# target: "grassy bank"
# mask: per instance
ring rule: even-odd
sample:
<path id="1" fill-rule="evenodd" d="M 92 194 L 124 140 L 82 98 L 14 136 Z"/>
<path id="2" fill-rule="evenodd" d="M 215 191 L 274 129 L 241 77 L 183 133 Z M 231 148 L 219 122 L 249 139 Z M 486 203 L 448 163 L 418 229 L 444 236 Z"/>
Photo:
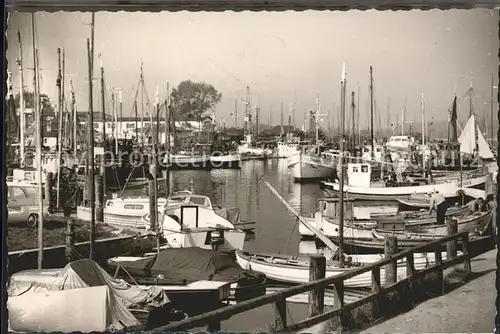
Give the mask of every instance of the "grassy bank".
<path id="1" fill-rule="evenodd" d="M 38 227 L 33 227 L 10 225 L 7 229 L 7 247 L 8 251 L 12 251 L 28 249 L 33 249 L 38 247 Z M 66 224 L 59 221 L 44 221 L 43 238 L 44 247 L 56 246 L 65 244 L 66 232 Z M 75 243 L 89 240 L 90 234 L 89 224 L 81 221 L 76 221 L 74 233 Z M 97 239 L 113 237 L 124 232 L 103 224 L 97 224 L 95 238 Z"/>

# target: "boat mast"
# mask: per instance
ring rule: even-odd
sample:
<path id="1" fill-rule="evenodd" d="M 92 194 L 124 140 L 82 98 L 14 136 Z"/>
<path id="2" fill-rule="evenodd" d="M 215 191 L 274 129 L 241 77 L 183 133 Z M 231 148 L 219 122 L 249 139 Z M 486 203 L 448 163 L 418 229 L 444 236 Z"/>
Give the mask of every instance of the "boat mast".
<path id="1" fill-rule="evenodd" d="M 58 127 L 57 142 L 58 152 L 57 157 L 58 155 L 57 166 L 58 170 L 57 175 L 57 180 L 56 203 L 56 208 L 60 208 L 60 197 L 59 193 L 60 179 L 60 163 L 62 156 L 62 127 L 63 123 L 62 110 L 62 103 L 63 105 L 62 96 L 61 83 L 62 79 L 61 66 L 61 49 L 59 48 L 57 49 L 58 61 L 58 73 L 56 81 L 56 85 L 58 90 Z"/>
<path id="2" fill-rule="evenodd" d="M 236 98 L 234 102 L 235 102 L 234 109 L 235 107 L 234 112 L 234 114 L 235 118 L 234 116 L 235 127 L 237 130 L 238 126 L 237 118 L 238 114 L 238 98 Z"/>
<path id="3" fill-rule="evenodd" d="M 35 25 L 35 20 L 34 13 L 31 13 L 32 43 L 34 67 L 34 75 L 33 79 L 34 85 L 34 107 L 36 127 L 36 153 L 38 180 L 39 180 L 38 184 L 38 269 L 42 269 L 43 265 L 43 195 L 42 172 L 42 138 L 41 132 L 42 132 L 40 100 L 38 81 L 38 53 L 36 48 Z"/>
<path id="4" fill-rule="evenodd" d="M 361 147 L 361 141 L 360 122 L 360 86 L 358 81 L 357 86 L 358 90 L 357 91 L 357 118 L 356 116 L 357 122 L 357 128 L 358 142 L 358 146 Z"/>
<path id="5" fill-rule="evenodd" d="M 351 93 L 351 101 L 352 121 L 352 135 L 351 146 L 351 150 L 354 151 L 355 147 L 356 138 L 355 123 L 355 114 L 356 110 L 355 99 L 355 93 L 353 90 Z"/>
<path id="6" fill-rule="evenodd" d="M 95 192 L 94 169 L 94 128 L 93 105 L 93 71 L 94 49 L 94 35 L 95 13 L 92 13 L 91 30 L 91 41 L 87 38 L 88 69 L 89 91 L 89 139 L 88 137 L 89 151 L 88 155 L 90 182 L 89 180 L 90 204 L 90 250 L 89 255 L 90 259 L 94 259 L 95 221 Z"/>
<path id="7" fill-rule="evenodd" d="M 343 239 L 344 217 L 344 200 L 343 196 L 344 180 L 343 162 L 344 150 L 344 125 L 345 119 L 346 97 L 346 75 L 345 62 L 343 66 L 341 81 L 341 96 L 340 119 L 340 132 L 339 147 L 340 149 L 339 166 L 338 170 L 340 174 L 339 179 L 339 194 L 340 198 L 339 223 L 339 264 L 340 268 L 343 268 Z M 372 144 L 373 147 L 373 141 Z"/>
<path id="8" fill-rule="evenodd" d="M 69 83 L 70 87 L 71 103 L 71 110 L 73 121 L 73 148 L 75 156 L 76 158 L 77 150 L 77 128 L 78 124 L 77 121 L 77 117 L 75 105 L 75 95 L 74 93 L 72 80 L 70 79 Z"/>
<path id="9" fill-rule="evenodd" d="M 166 139 L 165 137 L 166 163 L 167 167 L 165 173 L 165 181 L 166 197 L 170 196 L 169 195 L 169 190 L 170 180 L 169 182 L 170 172 L 168 166 L 169 166 L 171 145 L 170 144 L 170 135 L 171 117 L 170 94 L 170 89 L 169 82 L 167 82 L 167 96 L 165 100 L 165 133 Z"/>
<path id="10" fill-rule="evenodd" d="M 491 147 L 493 147 L 494 143 L 494 91 L 495 87 L 494 82 L 494 76 L 492 76 L 491 81 L 491 100 L 490 104 L 491 112 L 491 125 L 490 123 L 491 131 L 491 135 L 490 133 L 491 139 Z"/>
<path id="11" fill-rule="evenodd" d="M 140 118 L 141 124 L 141 143 L 143 146 L 145 142 L 144 137 L 144 95 L 143 86 L 141 86 L 141 114 Z M 140 69 L 140 78 L 139 85 L 143 85 L 143 62 L 141 58 Z"/>
<path id="12" fill-rule="evenodd" d="M 105 91 L 104 70 L 102 58 L 100 60 L 100 72 L 101 94 L 101 108 L 102 130 L 103 150 L 106 151 L 106 118 L 105 95 Z M 103 190 L 105 195 L 107 190 L 106 181 L 106 172 L 105 163 L 104 158 L 105 160 L 105 155 L 103 155 L 102 166 L 101 170 L 103 182 Z"/>
<path id="13" fill-rule="evenodd" d="M 19 53 L 19 57 L 17 60 L 19 70 L 20 90 L 19 88 L 20 99 L 19 103 L 20 135 L 20 151 L 21 165 L 24 161 L 25 153 L 25 133 L 24 135 L 25 127 L 25 116 L 24 93 L 24 80 L 23 76 L 22 45 L 20 31 L 18 31 Z"/>
<path id="14" fill-rule="evenodd" d="M 280 109 L 280 134 L 282 137 L 284 133 L 283 120 L 283 102 L 281 102 Z"/>
<path id="15" fill-rule="evenodd" d="M 319 140 L 319 122 L 320 106 L 319 98 L 319 94 L 318 92 L 316 99 L 316 111 L 314 116 L 315 118 L 315 141 L 316 145 L 318 144 Z"/>
<path id="16" fill-rule="evenodd" d="M 370 76 L 370 87 L 369 85 L 370 93 L 370 127 L 371 147 L 371 155 L 372 161 L 374 158 L 374 109 L 373 88 L 373 70 L 371 65 L 369 70 Z"/>

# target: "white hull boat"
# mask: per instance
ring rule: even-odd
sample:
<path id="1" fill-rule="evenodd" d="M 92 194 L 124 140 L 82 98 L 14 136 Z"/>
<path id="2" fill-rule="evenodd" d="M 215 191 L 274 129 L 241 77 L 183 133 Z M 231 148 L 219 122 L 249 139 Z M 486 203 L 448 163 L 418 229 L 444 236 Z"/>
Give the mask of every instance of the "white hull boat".
<path id="1" fill-rule="evenodd" d="M 389 187 L 372 187 L 374 186 L 367 187 L 344 185 L 344 196 L 354 199 L 364 200 L 397 201 L 397 197 L 407 197 L 414 194 L 426 194 L 429 192 L 437 191 L 447 198 L 457 197 L 457 192 L 460 188 L 460 182 L 456 180 L 438 184 L 413 186 Z M 487 175 L 463 180 L 463 187 L 478 187 L 483 186 L 486 180 Z M 335 194 L 339 193 L 339 182 L 323 182 L 324 186 Z"/>
<path id="2" fill-rule="evenodd" d="M 142 217 L 149 212 L 149 197 L 143 196 L 134 196 L 130 197 L 124 197 L 107 200 L 104 209 L 104 223 L 118 228 L 122 228 L 145 229 L 146 227 L 142 221 Z M 79 206 L 77 209 L 77 218 L 86 221 L 90 221 L 90 208 Z M 167 201 L 165 198 L 158 198 L 158 207 L 165 205 Z"/>
<path id="3" fill-rule="evenodd" d="M 300 151 L 298 147 L 298 145 L 291 144 L 287 144 L 282 142 L 279 142 L 276 149 L 276 157 L 279 158 L 289 158 L 300 153 Z"/>
<path id="4" fill-rule="evenodd" d="M 306 257 L 298 257 L 282 255 L 253 254 L 241 251 L 235 251 L 237 263 L 244 269 L 260 273 L 265 274 L 268 279 L 280 282 L 295 284 L 303 284 L 309 282 L 309 259 Z M 337 261 L 327 261 L 326 268 L 326 277 L 333 277 L 360 267 L 364 265 L 376 262 L 383 259 L 383 256 L 377 255 L 356 255 L 348 257 L 352 258 L 346 262 L 346 268 L 339 268 Z M 370 287 L 372 283 L 372 273 L 370 271 L 344 281 L 345 287 L 356 288 Z M 435 261 L 434 254 L 423 254 L 421 253 L 414 256 L 415 269 L 420 270 L 432 265 Z M 406 261 L 402 259 L 397 262 L 397 272 L 398 280 L 402 279 L 406 277 Z M 385 284 L 385 271 L 382 267 L 380 271 L 381 284 Z M 443 259 L 446 259 L 446 251 L 442 255 Z"/>
<path id="5" fill-rule="evenodd" d="M 326 158 L 315 157 L 307 154 L 301 153 L 294 155 L 288 159 L 288 168 L 291 174 L 295 180 L 299 181 L 304 180 L 327 179 L 333 177 L 335 173 L 336 166 L 334 160 Z"/>
<path id="6" fill-rule="evenodd" d="M 243 249 L 246 236 L 246 232 L 237 228 L 225 218 L 219 215 L 213 208 L 210 199 L 206 196 L 186 193 L 169 197 L 164 205 L 158 210 L 158 219 L 161 223 L 160 226 L 163 237 L 171 248 L 186 247 L 197 247 L 211 249 L 216 246 L 218 250 L 225 251 L 231 251 L 237 249 Z M 142 219 L 142 223 L 146 228 L 150 228 L 150 216 L 148 212 Z"/>

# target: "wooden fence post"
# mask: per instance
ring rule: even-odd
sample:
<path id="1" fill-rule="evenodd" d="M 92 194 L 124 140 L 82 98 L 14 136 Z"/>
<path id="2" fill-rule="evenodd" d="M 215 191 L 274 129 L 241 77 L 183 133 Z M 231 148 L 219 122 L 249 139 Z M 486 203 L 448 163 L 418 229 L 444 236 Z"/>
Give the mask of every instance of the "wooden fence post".
<path id="1" fill-rule="evenodd" d="M 408 277 L 412 276 L 416 272 L 414 264 L 414 253 L 411 253 L 406 256 L 406 263 L 407 261 L 406 270 L 406 276 Z"/>
<path id="2" fill-rule="evenodd" d="M 382 289 L 380 279 L 380 267 L 375 269 L 371 270 L 372 276 L 372 284 L 371 289 L 372 293 L 380 293 L 381 289 Z M 373 319 L 378 319 L 380 316 L 380 297 L 377 297 L 372 303 L 372 315 Z"/>
<path id="3" fill-rule="evenodd" d="M 457 257 L 457 240 L 455 239 L 447 242 L 446 246 L 447 254 L 447 260 L 449 260 L 453 259 Z M 458 227 L 457 225 L 457 221 L 451 217 L 446 220 L 447 226 L 447 232 L 448 236 L 452 235 L 457 234 Z"/>
<path id="4" fill-rule="evenodd" d="M 52 192 L 53 186 L 53 174 L 52 172 L 48 172 L 46 173 L 45 184 L 45 198 L 48 204 L 49 208 L 49 213 L 54 211 L 53 200 Z"/>
<path id="5" fill-rule="evenodd" d="M 67 219 L 66 240 L 65 251 L 65 255 L 68 262 L 72 262 L 74 259 L 74 221 L 72 218 L 68 218 L 70 219 Z"/>
<path id="6" fill-rule="evenodd" d="M 441 245 L 437 245 L 437 247 L 434 253 L 435 253 L 435 266 L 440 266 L 441 268 L 436 271 L 436 272 L 438 276 L 438 281 L 440 282 L 439 286 L 442 287 L 443 287 L 444 279 L 442 264 L 442 258 Z M 442 294 L 444 292 L 442 288 L 441 291 Z"/>
<path id="7" fill-rule="evenodd" d="M 99 222 L 103 222 L 104 220 L 104 201 L 103 176 L 101 175 L 95 175 L 95 187 L 96 197 L 95 195 L 96 201 L 96 221 Z"/>
<path id="8" fill-rule="evenodd" d="M 278 332 L 283 329 L 287 327 L 287 323 L 286 304 L 286 298 L 279 298 L 274 304 L 275 313 L 275 317 L 274 332 Z"/>
<path id="9" fill-rule="evenodd" d="M 324 309 L 324 296 L 325 288 L 321 287 L 309 291 L 308 304 L 309 305 L 308 312 L 308 317 L 310 318 L 322 314 Z M 326 258 L 321 255 L 310 255 L 309 278 L 310 282 L 325 278 L 326 272 Z"/>
<path id="10" fill-rule="evenodd" d="M 469 239 L 468 234 L 464 234 L 464 235 L 462 238 L 462 240 L 463 254 L 467 256 L 465 260 L 464 261 L 464 272 L 465 270 L 468 274 L 471 273 L 471 263 L 470 259 L 471 259 L 469 252 Z"/>
<path id="11" fill-rule="evenodd" d="M 385 286 L 390 285 L 396 282 L 397 272 L 397 265 L 396 261 L 392 261 L 391 263 L 385 266 Z M 397 252 L 397 239 L 395 236 L 385 235 L 384 252 L 384 257 L 387 258 Z"/>

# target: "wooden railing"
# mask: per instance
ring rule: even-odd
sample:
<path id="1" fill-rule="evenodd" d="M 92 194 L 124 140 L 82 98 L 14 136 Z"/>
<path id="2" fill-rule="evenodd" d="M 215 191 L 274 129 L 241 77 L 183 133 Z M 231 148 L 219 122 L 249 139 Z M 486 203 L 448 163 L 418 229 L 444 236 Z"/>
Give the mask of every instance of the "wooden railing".
<path id="1" fill-rule="evenodd" d="M 441 282 L 443 278 L 443 270 L 451 266 L 463 263 L 465 271 L 469 273 L 471 269 L 468 232 L 462 232 L 445 237 L 420 246 L 391 255 L 386 256 L 386 258 L 373 264 L 362 266 L 332 277 L 318 279 L 305 284 L 299 285 L 271 294 L 262 296 L 187 319 L 154 329 L 153 331 L 185 331 L 197 327 L 207 326 L 207 330 L 211 332 L 220 330 L 221 321 L 249 310 L 269 304 L 274 303 L 275 319 L 273 327 L 275 331 L 298 331 L 336 317 L 340 317 L 348 311 L 368 303 L 372 302 L 375 308 L 381 297 L 388 293 L 402 288 L 403 284 L 410 282 L 415 285 L 418 278 L 422 278 L 431 273 L 437 273 Z M 371 294 L 350 304 L 344 304 L 344 281 L 367 272 L 371 272 L 372 280 Z M 286 298 L 300 294 L 309 291 L 309 306 L 308 319 L 288 325 L 286 311 Z M 414 264 L 414 254 L 425 251 L 434 250 L 435 258 L 435 264 L 422 270 L 416 270 Z M 311 277 L 314 277 L 313 271 L 323 272 L 321 277 L 325 277 L 325 258 L 321 256 L 311 256 Z M 334 310 L 324 312 L 324 293 L 326 287 L 334 287 Z M 397 263 L 401 259 L 406 259 L 406 278 L 396 281 Z M 385 267 L 385 286 L 381 285 L 380 272 L 381 267 Z M 447 260 L 443 262 L 442 255 L 443 243 L 446 243 L 447 255 Z M 462 249 L 462 254 L 457 257 L 457 243 L 461 239 Z M 386 244 L 395 244 L 395 237 L 386 237 Z"/>

